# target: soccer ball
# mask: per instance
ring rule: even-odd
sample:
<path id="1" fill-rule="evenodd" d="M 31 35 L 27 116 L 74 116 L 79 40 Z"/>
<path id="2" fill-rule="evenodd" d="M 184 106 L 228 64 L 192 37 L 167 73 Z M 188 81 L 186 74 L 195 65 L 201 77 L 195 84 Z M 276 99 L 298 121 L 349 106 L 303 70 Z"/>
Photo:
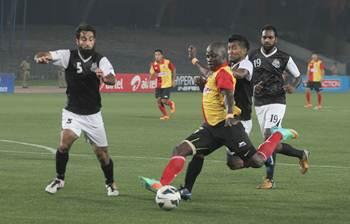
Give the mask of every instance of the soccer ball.
<path id="1" fill-rule="evenodd" d="M 168 185 L 161 187 L 157 192 L 156 196 L 155 201 L 161 209 L 167 210 L 171 210 L 176 208 L 178 206 L 181 199 L 181 196 L 177 189 L 175 187 Z"/>

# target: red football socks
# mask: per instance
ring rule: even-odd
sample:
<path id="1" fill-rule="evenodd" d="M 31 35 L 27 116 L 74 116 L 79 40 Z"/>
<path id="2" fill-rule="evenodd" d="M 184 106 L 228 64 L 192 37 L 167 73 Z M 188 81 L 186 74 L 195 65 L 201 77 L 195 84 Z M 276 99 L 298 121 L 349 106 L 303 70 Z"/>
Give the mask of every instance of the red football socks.
<path id="1" fill-rule="evenodd" d="M 306 93 L 306 98 L 307 104 L 311 104 L 311 93 L 312 92 L 308 91 Z"/>
<path id="2" fill-rule="evenodd" d="M 317 92 L 317 94 L 318 106 L 321 106 L 322 104 L 322 96 L 321 92 Z"/>
<path id="3" fill-rule="evenodd" d="M 181 156 L 173 156 L 165 168 L 161 177 L 160 182 L 163 185 L 169 185 L 182 170 L 185 164 L 185 157 Z"/>
<path id="4" fill-rule="evenodd" d="M 164 104 L 160 104 L 159 106 L 158 104 L 159 109 L 163 115 L 163 116 L 167 116 L 168 115 L 165 107 Z"/>
<path id="5" fill-rule="evenodd" d="M 173 109 L 173 105 L 174 105 L 173 101 L 169 100 L 168 101 L 167 105 L 172 109 Z"/>
<path id="6" fill-rule="evenodd" d="M 277 132 L 275 132 L 263 143 L 258 147 L 257 152 L 258 153 L 263 156 L 265 161 L 272 155 L 280 141 L 283 137 L 281 133 Z"/>

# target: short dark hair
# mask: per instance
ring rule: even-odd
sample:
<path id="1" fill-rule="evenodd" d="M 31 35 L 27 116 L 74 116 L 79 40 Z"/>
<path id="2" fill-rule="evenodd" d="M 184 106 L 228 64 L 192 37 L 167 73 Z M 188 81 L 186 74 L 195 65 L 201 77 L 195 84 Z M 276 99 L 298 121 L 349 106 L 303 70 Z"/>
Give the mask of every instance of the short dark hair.
<path id="1" fill-rule="evenodd" d="M 159 49 L 155 49 L 154 52 L 154 53 L 158 52 L 162 54 L 163 56 L 163 50 Z"/>
<path id="2" fill-rule="evenodd" d="M 246 37 L 243 36 L 238 34 L 234 34 L 230 37 L 229 37 L 228 41 L 229 43 L 236 42 L 236 41 L 239 42 L 240 46 L 247 49 L 247 52 L 250 48 L 250 46 L 249 42 Z"/>
<path id="3" fill-rule="evenodd" d="M 91 31 L 94 35 L 95 38 L 96 36 L 96 29 L 92 26 L 88 24 L 80 24 L 76 29 L 76 38 L 79 39 L 80 37 L 80 33 L 83 31 Z"/>
<path id="4" fill-rule="evenodd" d="M 266 24 L 266 26 L 265 24 L 261 30 L 261 32 L 266 31 L 273 31 L 275 35 L 276 38 L 278 35 L 276 27 L 274 27 L 274 26 L 270 24 Z"/>

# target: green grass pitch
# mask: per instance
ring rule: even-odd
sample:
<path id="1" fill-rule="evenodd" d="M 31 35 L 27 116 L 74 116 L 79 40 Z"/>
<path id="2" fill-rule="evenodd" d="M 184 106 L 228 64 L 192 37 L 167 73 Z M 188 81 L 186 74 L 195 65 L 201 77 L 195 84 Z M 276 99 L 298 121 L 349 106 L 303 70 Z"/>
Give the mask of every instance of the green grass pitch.
<path id="1" fill-rule="evenodd" d="M 200 93 L 177 93 L 172 96 L 177 105 L 177 113 L 170 121 L 159 121 L 159 113 L 152 94 L 103 94 L 103 114 L 110 145 L 110 152 L 116 164 L 115 171 L 118 184 L 121 193 L 120 197 L 110 198 L 106 196 L 103 176 L 98 163 L 89 146 L 81 137 L 72 148 L 67 170 L 65 188 L 54 195 L 48 195 L 43 189 L 54 176 L 54 156 L 49 151 L 33 146 L 10 143 L 2 140 L 10 140 L 47 146 L 57 148 L 60 128 L 61 110 L 65 102 L 65 96 L 61 94 L 30 94 L 0 95 L 0 223 L 33 223 L 37 224 L 58 223 L 126 223 L 130 224 L 151 223 L 242 223 L 246 224 L 323 223 L 350 223 L 350 118 L 350 94 L 324 94 L 325 108 L 321 111 L 303 109 L 304 94 L 289 95 L 287 110 L 283 125 L 298 130 L 300 138 L 292 141 L 293 146 L 310 149 L 311 153 L 311 168 L 305 176 L 300 174 L 296 159 L 278 155 L 275 180 L 277 184 L 277 189 L 264 191 L 255 189 L 264 174 L 264 169 L 246 169 L 238 171 L 230 171 L 225 164 L 225 154 L 223 149 L 218 150 L 207 158 L 202 172 L 193 191 L 193 200 L 188 202 L 182 201 L 176 210 L 168 212 L 160 210 L 154 202 L 154 195 L 140 187 L 137 176 L 141 175 L 158 178 L 167 162 L 174 146 L 194 131 L 201 123 Z M 256 146 L 261 143 L 262 139 L 254 117 L 252 139 Z M 184 173 L 178 176 L 173 185 L 178 186 L 183 182 Z"/>

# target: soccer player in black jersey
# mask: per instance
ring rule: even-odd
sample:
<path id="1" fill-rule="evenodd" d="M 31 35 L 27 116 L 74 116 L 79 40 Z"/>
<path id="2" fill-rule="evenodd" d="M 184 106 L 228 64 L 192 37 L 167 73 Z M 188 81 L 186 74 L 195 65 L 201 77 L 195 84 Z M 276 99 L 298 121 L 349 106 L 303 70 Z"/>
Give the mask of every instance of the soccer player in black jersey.
<path id="1" fill-rule="evenodd" d="M 115 85 L 114 71 L 113 67 L 107 58 L 95 51 L 96 31 L 91 25 L 83 24 L 76 29 L 76 41 L 77 49 L 68 50 L 61 50 L 37 53 L 34 58 L 37 63 L 46 64 L 50 62 L 65 69 L 65 78 L 67 82 L 67 103 L 62 112 L 62 127 L 60 141 L 56 154 L 56 177 L 44 190 L 52 195 L 64 187 L 64 181 L 67 163 L 69 158 L 69 151 L 74 142 L 79 138 L 82 131 L 87 140 L 92 146 L 95 153 L 99 161 L 106 180 L 105 182 L 108 196 L 117 196 L 119 193 L 114 181 L 113 166 L 113 162 L 108 152 L 108 144 L 101 112 L 101 98 L 99 90 L 100 84 L 102 82 L 108 85 Z"/>
<path id="2" fill-rule="evenodd" d="M 280 50 L 276 47 L 277 39 L 277 31 L 275 27 L 271 25 L 265 25 L 261 31 L 261 48 L 254 50 L 249 54 L 249 58 L 253 64 L 254 68 L 253 77 L 252 81 L 254 86 L 254 102 L 256 113 L 262 134 L 267 139 L 271 133 L 271 128 L 276 127 L 281 127 L 286 107 L 286 93 L 293 93 L 295 89 L 301 81 L 300 73 L 295 63 L 290 55 Z M 299 150 L 286 143 L 280 143 L 276 151 L 277 152 L 286 155 L 299 158 L 299 162 L 302 174 L 306 173 L 309 167 L 308 160 L 309 152 L 306 150 Z M 270 189 L 274 187 L 273 177 L 276 158 L 275 154 L 266 162 L 267 174 L 263 183 L 257 188 L 266 189 Z M 282 74 L 286 71 L 293 77 L 293 81 L 286 84 Z"/>

